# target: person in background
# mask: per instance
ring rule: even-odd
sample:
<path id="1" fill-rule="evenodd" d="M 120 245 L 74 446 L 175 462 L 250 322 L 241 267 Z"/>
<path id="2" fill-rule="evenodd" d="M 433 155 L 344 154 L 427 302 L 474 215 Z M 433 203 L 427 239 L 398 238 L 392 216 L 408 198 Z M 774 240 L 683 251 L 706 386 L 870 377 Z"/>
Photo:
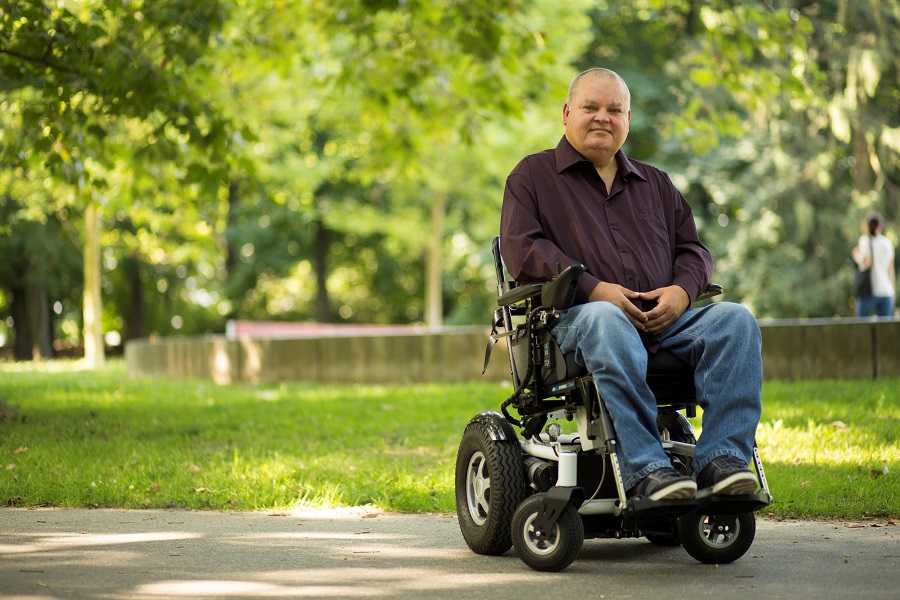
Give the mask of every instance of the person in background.
<path id="1" fill-rule="evenodd" d="M 861 236 L 858 244 L 853 250 L 853 258 L 861 270 L 871 269 L 871 278 L 872 296 L 857 297 L 855 313 L 857 317 L 868 317 L 874 312 L 877 317 L 889 317 L 893 315 L 896 285 L 896 278 L 894 264 L 895 250 L 893 245 L 883 234 L 885 221 L 879 213 L 870 213 L 866 219 L 867 233 Z"/>

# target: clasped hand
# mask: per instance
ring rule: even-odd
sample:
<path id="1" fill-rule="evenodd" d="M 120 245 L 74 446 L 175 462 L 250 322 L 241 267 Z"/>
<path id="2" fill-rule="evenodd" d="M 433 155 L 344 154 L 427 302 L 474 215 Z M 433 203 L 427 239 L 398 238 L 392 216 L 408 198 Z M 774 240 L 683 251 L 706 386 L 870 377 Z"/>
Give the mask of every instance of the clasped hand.
<path id="1" fill-rule="evenodd" d="M 637 292 L 616 284 L 601 282 L 591 291 L 589 301 L 607 301 L 619 307 L 638 330 L 654 336 L 663 332 L 671 326 L 685 311 L 690 306 L 690 298 L 686 291 L 679 286 L 674 285 L 646 292 Z M 640 310 L 632 301 L 637 299 L 655 302 L 655 306 L 649 311 L 645 312 Z"/>

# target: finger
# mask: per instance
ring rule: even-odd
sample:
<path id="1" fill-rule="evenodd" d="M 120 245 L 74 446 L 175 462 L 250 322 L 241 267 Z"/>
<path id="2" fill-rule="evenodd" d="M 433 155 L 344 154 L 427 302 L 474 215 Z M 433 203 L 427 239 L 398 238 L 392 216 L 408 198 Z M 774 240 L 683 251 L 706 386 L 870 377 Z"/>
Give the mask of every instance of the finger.
<path id="1" fill-rule="evenodd" d="M 635 320 L 643 324 L 648 320 L 647 314 L 640 310 L 639 308 L 629 301 L 626 301 L 621 307 L 622 309 L 630 319 Z"/>

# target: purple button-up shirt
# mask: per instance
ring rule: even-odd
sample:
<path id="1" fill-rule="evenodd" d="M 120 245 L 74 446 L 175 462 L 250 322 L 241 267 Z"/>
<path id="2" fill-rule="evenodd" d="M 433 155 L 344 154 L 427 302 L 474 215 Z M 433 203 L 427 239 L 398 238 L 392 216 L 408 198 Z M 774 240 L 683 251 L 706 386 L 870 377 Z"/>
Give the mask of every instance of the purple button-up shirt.
<path id="1" fill-rule="evenodd" d="M 706 247 L 700 242 L 690 206 L 665 172 L 617 152 L 618 171 L 609 193 L 592 163 L 580 155 L 564 136 L 556 148 L 525 157 L 508 176 L 503 199 L 501 218 L 501 252 L 508 271 L 518 281 L 548 280 L 556 274 L 557 263 L 564 268 L 575 263 L 583 264 L 586 269 L 577 289 L 576 303 L 586 302 L 592 289 L 600 282 L 616 283 L 635 291 L 644 292 L 675 284 L 683 288 L 692 301 L 706 288 L 713 271 L 713 261 Z M 653 309 L 636 300 L 637 306 L 645 311 Z"/>

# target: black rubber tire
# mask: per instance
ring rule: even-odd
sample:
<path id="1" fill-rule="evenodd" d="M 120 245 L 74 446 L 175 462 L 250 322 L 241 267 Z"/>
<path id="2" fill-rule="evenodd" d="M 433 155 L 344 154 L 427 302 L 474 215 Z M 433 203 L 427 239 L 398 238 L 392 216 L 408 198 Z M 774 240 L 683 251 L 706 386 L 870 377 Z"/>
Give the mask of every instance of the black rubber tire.
<path id="1" fill-rule="evenodd" d="M 470 423 L 463 435 L 457 455 L 455 479 L 455 489 L 458 520 L 463 537 L 471 550 L 481 555 L 500 555 L 511 548 L 511 522 L 516 509 L 525 495 L 523 458 L 518 440 L 493 441 L 485 426 L 480 423 Z"/>
<path id="2" fill-rule="evenodd" d="M 531 568 L 538 571 L 557 572 L 566 568 L 574 561 L 583 546 L 585 533 L 583 522 L 580 515 L 572 504 L 567 504 L 546 540 L 536 540 L 532 523 L 539 513 L 544 494 L 536 494 L 526 499 L 519 507 L 514 516 L 512 526 L 512 541 L 518 555 L 523 562 Z"/>
<path id="3" fill-rule="evenodd" d="M 679 533 L 683 546 L 690 556 L 701 562 L 709 564 L 724 564 L 733 562 L 745 554 L 752 544 L 755 536 L 756 526 L 755 514 L 750 512 L 728 515 L 707 515 L 695 510 L 682 516 L 679 521 Z"/>
<path id="4" fill-rule="evenodd" d="M 676 415 L 676 422 L 669 427 L 669 436 L 672 441 L 696 445 L 696 437 L 691 431 L 691 425 L 686 416 L 679 412 Z M 693 457 L 681 455 L 677 455 L 673 453 L 667 453 L 675 469 L 685 476 L 691 476 L 694 474 L 693 463 Z"/>

